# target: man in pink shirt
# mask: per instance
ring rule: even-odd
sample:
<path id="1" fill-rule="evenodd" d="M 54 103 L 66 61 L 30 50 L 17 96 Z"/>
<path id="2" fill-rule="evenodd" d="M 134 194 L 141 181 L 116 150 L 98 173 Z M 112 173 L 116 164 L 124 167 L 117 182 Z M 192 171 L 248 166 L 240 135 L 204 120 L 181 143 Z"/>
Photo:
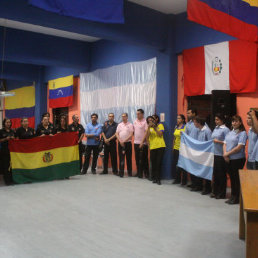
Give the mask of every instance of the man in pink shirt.
<path id="1" fill-rule="evenodd" d="M 137 118 L 134 123 L 134 143 L 135 157 L 137 169 L 137 175 L 139 178 L 143 178 L 143 172 L 145 176 L 145 178 L 149 178 L 149 173 L 148 152 L 148 148 L 147 143 L 145 137 L 148 126 L 145 118 L 144 117 L 144 110 L 142 109 L 138 109 L 137 112 Z"/>
<path id="2" fill-rule="evenodd" d="M 122 121 L 118 126 L 116 132 L 116 136 L 118 140 L 119 144 L 118 143 L 119 159 L 119 173 L 120 177 L 124 177 L 124 171 L 125 155 L 126 157 L 128 176 L 132 177 L 132 143 L 131 143 L 134 130 L 133 126 L 132 124 L 128 122 L 128 114 L 123 112 L 122 117 Z"/>

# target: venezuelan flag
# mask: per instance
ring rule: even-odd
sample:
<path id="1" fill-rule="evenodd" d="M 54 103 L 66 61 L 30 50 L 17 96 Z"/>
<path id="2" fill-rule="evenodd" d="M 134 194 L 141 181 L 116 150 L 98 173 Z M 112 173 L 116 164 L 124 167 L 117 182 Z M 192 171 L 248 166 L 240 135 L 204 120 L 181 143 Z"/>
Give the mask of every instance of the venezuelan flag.
<path id="1" fill-rule="evenodd" d="M 73 104 L 73 75 L 65 77 L 64 77 L 53 80 L 48 81 L 49 89 L 49 107 L 52 108 L 65 107 L 72 106 Z"/>
<path id="2" fill-rule="evenodd" d="M 16 128 L 20 127 L 20 122 L 21 118 L 26 117 L 28 118 L 29 122 L 29 126 L 33 128 L 35 127 L 35 87 L 33 86 L 28 86 L 24 87 L 12 90 L 15 94 L 15 96 L 7 97 L 5 97 L 5 116 L 12 120 L 12 128 Z"/>
<path id="3" fill-rule="evenodd" d="M 78 140 L 78 136 L 76 132 L 68 132 L 66 133 L 62 133 L 52 136 L 38 137 L 26 140 L 13 140 L 9 142 L 9 146 L 11 157 L 13 179 L 15 183 L 21 183 L 32 182 L 47 181 L 57 179 L 63 179 L 63 178 L 76 175 L 80 173 L 79 157 Z"/>
<path id="4" fill-rule="evenodd" d="M 218 31 L 228 34 L 239 39 L 248 41 L 257 42 L 258 40 L 258 0 L 225 0 L 221 1 L 209 0 L 188 0 L 188 4 L 187 9 L 188 19 L 192 21 L 211 28 Z"/>

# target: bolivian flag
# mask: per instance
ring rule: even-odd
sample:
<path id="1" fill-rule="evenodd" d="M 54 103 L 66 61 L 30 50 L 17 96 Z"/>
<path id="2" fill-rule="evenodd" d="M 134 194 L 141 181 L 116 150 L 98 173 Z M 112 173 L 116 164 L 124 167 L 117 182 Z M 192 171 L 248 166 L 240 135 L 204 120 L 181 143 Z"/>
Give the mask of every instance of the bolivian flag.
<path id="1" fill-rule="evenodd" d="M 55 108 L 72 106 L 73 104 L 73 75 L 65 77 L 64 77 L 53 80 L 48 81 L 49 91 L 49 107 L 51 108 Z"/>
<path id="2" fill-rule="evenodd" d="M 9 147 L 11 155 L 11 160 L 13 179 L 15 183 L 21 183 L 32 182 L 47 181 L 57 179 L 62 179 L 66 177 L 77 175 L 80 173 L 78 141 L 78 136 L 76 132 L 68 132 L 66 133 L 61 133 L 54 136 L 47 136 L 24 140 L 13 140 L 9 142 Z"/>

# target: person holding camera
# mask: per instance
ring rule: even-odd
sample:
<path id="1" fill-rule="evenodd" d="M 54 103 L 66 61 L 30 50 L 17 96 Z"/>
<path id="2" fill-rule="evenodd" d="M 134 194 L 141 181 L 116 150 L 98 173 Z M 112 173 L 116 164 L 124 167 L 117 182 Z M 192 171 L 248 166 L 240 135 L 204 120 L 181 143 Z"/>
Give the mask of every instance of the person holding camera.
<path id="1" fill-rule="evenodd" d="M 258 134 L 253 130 L 253 122 L 252 118 L 250 114 L 250 112 L 248 112 L 247 115 L 247 125 L 250 126 L 248 133 L 248 154 L 247 165 L 247 169 L 254 170 L 255 170 L 255 146 L 258 138 Z"/>
<path id="2" fill-rule="evenodd" d="M 258 113 L 257 109 L 251 108 L 249 112 L 249 114 L 252 120 L 252 129 L 254 133 L 258 134 Z M 254 166 L 255 170 L 258 170 L 258 141 L 256 141 L 255 145 L 254 143 L 254 148 L 252 154 L 252 158 L 253 158 L 255 163 Z"/>
<path id="3" fill-rule="evenodd" d="M 230 177 L 231 185 L 231 198 L 225 202 L 231 204 L 238 204 L 239 202 L 240 188 L 239 169 L 243 169 L 246 160 L 245 155 L 245 147 L 247 139 L 247 135 L 241 117 L 235 114 L 232 119 L 232 130 L 226 135 L 223 147 L 223 156 L 226 162 L 228 162 L 229 166 L 228 172 Z"/>
<path id="4" fill-rule="evenodd" d="M 112 171 L 114 175 L 117 175 L 117 151 L 116 134 L 116 130 L 118 125 L 114 120 L 114 113 L 109 113 L 108 117 L 108 121 L 104 123 L 102 135 L 104 139 L 104 169 L 102 173 L 100 174 L 108 174 L 108 165 L 109 155 L 110 153 L 112 167 Z"/>
<path id="5" fill-rule="evenodd" d="M 123 112 L 122 117 L 122 122 L 118 124 L 116 132 L 116 136 L 118 140 L 119 144 L 118 143 L 119 159 L 119 173 L 120 177 L 124 177 L 124 170 L 125 156 L 126 158 L 128 176 L 131 177 L 132 175 L 132 138 L 134 131 L 134 129 L 132 123 L 128 122 L 128 114 Z"/>
<path id="6" fill-rule="evenodd" d="M 85 152 L 85 162 L 84 162 L 82 174 L 86 174 L 89 166 L 90 156 L 91 158 L 91 154 L 93 151 L 93 157 L 92 161 L 91 170 L 92 174 L 96 174 L 96 169 L 99 152 L 100 136 L 102 132 L 102 127 L 97 121 L 99 116 L 95 113 L 94 112 L 91 116 L 91 118 L 92 122 L 87 124 L 85 132 L 85 134 L 87 138 L 87 144 Z"/>
<path id="7" fill-rule="evenodd" d="M 156 184 L 161 185 L 161 184 L 162 162 L 166 146 L 163 135 L 164 131 L 164 125 L 160 123 L 159 116 L 157 115 L 152 115 L 154 116 L 149 116 L 147 119 L 148 129 L 146 133 L 146 138 L 148 142 L 150 150 L 150 157 L 152 168 L 152 177 L 153 183 L 158 183 Z"/>

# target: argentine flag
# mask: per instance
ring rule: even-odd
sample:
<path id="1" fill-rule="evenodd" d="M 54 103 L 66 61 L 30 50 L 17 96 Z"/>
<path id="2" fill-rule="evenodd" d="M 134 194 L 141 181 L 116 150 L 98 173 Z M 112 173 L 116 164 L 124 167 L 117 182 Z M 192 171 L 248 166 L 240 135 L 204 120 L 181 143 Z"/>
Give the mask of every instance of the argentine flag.
<path id="1" fill-rule="evenodd" d="M 212 140 L 203 142 L 196 140 L 182 132 L 181 139 L 179 155 L 178 166 L 182 168 L 188 172 L 198 177 L 206 179 L 212 180 L 213 171 L 214 157 L 214 145 Z"/>

